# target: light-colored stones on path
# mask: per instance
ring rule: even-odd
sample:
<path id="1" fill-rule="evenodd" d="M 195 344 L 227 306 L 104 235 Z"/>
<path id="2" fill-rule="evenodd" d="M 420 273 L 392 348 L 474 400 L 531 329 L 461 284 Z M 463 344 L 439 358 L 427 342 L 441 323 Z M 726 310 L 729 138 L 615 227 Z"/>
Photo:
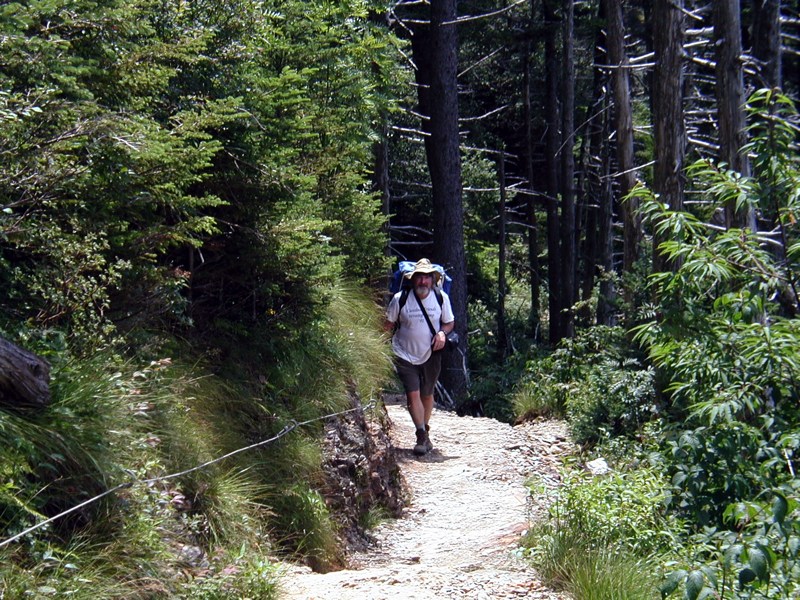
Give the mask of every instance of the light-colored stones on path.
<path id="1" fill-rule="evenodd" d="M 385 522 L 372 532 L 376 542 L 367 552 L 352 556 L 350 569 L 323 574 L 315 573 L 306 567 L 289 566 L 282 582 L 282 598 L 294 600 L 409 600 L 475 599 L 499 600 L 523 598 L 553 600 L 567 597 L 546 588 L 516 551 L 521 533 L 525 531 L 532 515 L 541 515 L 546 507 L 547 497 L 531 497 L 524 483 L 530 476 L 546 489 L 557 485 L 559 459 L 571 450 L 564 424 L 550 420 L 515 427 L 487 418 L 459 417 L 454 413 L 435 410 L 431 422 L 431 438 L 436 449 L 422 457 L 413 456 L 414 430 L 401 396 L 386 402 L 392 425 L 390 434 L 398 455 L 398 461 L 411 500 L 402 517 Z"/>

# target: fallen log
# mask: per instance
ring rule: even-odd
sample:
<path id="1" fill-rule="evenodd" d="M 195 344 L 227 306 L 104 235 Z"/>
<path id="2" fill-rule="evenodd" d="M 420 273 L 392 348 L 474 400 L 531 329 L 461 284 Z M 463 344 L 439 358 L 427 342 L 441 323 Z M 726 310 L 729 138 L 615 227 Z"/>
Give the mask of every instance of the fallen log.
<path id="1" fill-rule="evenodd" d="M 16 409 L 40 409 L 48 405 L 50 401 L 50 364 L 40 357 L 0 337 L 0 405 Z"/>

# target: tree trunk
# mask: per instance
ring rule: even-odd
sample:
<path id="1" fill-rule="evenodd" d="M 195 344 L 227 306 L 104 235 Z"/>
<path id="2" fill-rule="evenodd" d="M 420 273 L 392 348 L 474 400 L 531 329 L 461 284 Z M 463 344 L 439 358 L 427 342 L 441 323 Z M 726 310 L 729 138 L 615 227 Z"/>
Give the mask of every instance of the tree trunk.
<path id="1" fill-rule="evenodd" d="M 742 148 L 746 143 L 745 120 L 743 107 L 745 100 L 742 62 L 741 58 L 742 50 L 740 9 L 739 0 L 717 0 L 713 3 L 714 27 L 714 44 L 716 51 L 716 93 L 718 109 L 719 153 L 719 160 L 744 176 L 749 176 L 749 162 Z M 726 227 L 749 227 L 755 231 L 754 213 L 746 207 L 738 209 L 733 201 L 726 206 L 725 213 Z"/>
<path id="2" fill-rule="evenodd" d="M 562 268 L 562 336 L 571 338 L 574 334 L 574 316 L 572 308 L 576 300 L 576 227 L 575 188 L 574 179 L 575 165 L 573 149 L 574 141 L 575 77 L 574 50 L 574 0 L 564 0 L 562 18 L 563 38 L 562 123 L 561 184 L 562 193 L 561 234 Z"/>
<path id="3" fill-rule="evenodd" d="M 558 202 L 559 186 L 558 168 L 561 139 L 560 133 L 559 102 L 558 53 L 557 49 L 558 21 L 554 4 L 556 0 L 543 0 L 542 4 L 545 23 L 546 107 L 545 108 L 547 125 L 546 140 L 547 197 L 547 242 L 548 246 L 549 320 L 549 342 L 555 344 L 563 337 L 561 325 L 561 250 L 560 246 Z"/>
<path id="4" fill-rule="evenodd" d="M 607 145 L 603 143 L 600 157 L 601 163 L 600 200 L 600 207 L 598 219 L 598 261 L 604 275 L 600 283 L 597 310 L 597 324 L 610 326 L 616 324 L 614 311 L 617 295 L 616 285 L 611 275 L 614 271 L 614 262 L 613 258 L 614 242 L 613 228 L 614 202 L 612 179 L 610 177 L 610 151 Z M 603 119 L 603 133 L 607 133 L 607 119 Z"/>
<path id="5" fill-rule="evenodd" d="M 22 408 L 33 408 L 40 409 L 48 405 L 50 401 L 49 379 L 50 365 L 45 360 L 30 352 L 19 347 L 0 337 L 0 405 L 17 409 Z"/>
<path id="6" fill-rule="evenodd" d="M 595 68 L 594 72 L 592 116 L 587 128 L 590 145 L 591 164 L 587 171 L 587 179 L 589 192 L 597 207 L 592 210 L 594 224 L 593 243 L 590 248 L 587 243 L 587 254 L 584 259 L 592 271 L 592 277 L 588 277 L 584 284 L 583 301 L 589 300 L 593 291 L 598 270 L 603 273 L 599 288 L 596 318 L 597 323 L 603 325 L 612 325 L 616 291 L 614 281 L 609 275 L 614 271 L 613 252 L 614 248 L 613 225 L 614 208 L 613 183 L 611 176 L 610 137 L 610 117 L 608 108 L 610 103 L 609 79 L 608 70 L 603 68 Z M 608 64 L 605 37 L 598 32 L 598 40 L 595 46 L 595 64 L 600 65 Z M 605 18 L 605 6 L 601 3 L 599 16 L 601 23 Z M 592 232 L 587 226 L 587 236 Z"/>
<path id="7" fill-rule="evenodd" d="M 683 210 L 684 196 L 684 166 L 686 138 L 683 105 L 683 66 L 682 62 L 684 32 L 683 0 L 655 0 L 653 15 L 653 31 L 655 58 L 653 85 L 654 136 L 655 146 L 654 191 L 672 210 Z M 677 266 L 668 264 L 658 247 L 661 241 L 658 235 L 654 233 L 653 269 L 656 273 Z"/>
<path id="8" fill-rule="evenodd" d="M 755 87 L 782 88 L 781 30 L 780 17 L 781 4 L 780 0 L 752 0 L 753 18 L 752 47 L 752 55 L 756 60 L 757 70 Z M 777 227 L 783 232 L 783 227 L 778 216 L 778 207 L 780 203 L 775 194 L 773 186 L 768 186 L 769 191 L 766 198 L 762 198 L 760 202 L 761 219 L 767 221 L 767 230 Z M 785 257 L 785 246 L 786 242 L 784 233 L 782 245 L 771 248 L 779 261 L 783 261 Z"/>
<path id="9" fill-rule="evenodd" d="M 498 293 L 497 326 L 498 333 L 497 340 L 498 356 L 504 360 L 508 354 L 509 348 L 506 324 L 505 306 L 506 290 L 506 197 L 505 152 L 501 150 L 498 164 L 500 193 L 499 216 L 500 220 L 499 229 L 498 260 L 499 264 L 498 273 Z"/>
<path id="10" fill-rule="evenodd" d="M 541 281 L 540 268 L 538 256 L 538 227 L 535 198 L 533 193 L 534 167 L 533 159 L 534 147 L 531 99 L 530 64 L 531 48 L 532 44 L 529 40 L 525 46 L 523 60 L 523 69 L 524 81 L 523 85 L 526 152 L 525 156 L 525 173 L 527 181 L 526 205 L 528 226 L 527 234 L 528 242 L 528 266 L 530 281 L 530 307 L 528 323 L 530 337 L 535 340 L 539 340 L 539 331 L 540 321 L 539 312 Z M 531 18 L 533 21 L 533 6 Z"/>
<path id="11" fill-rule="evenodd" d="M 603 201 L 602 190 L 606 185 L 608 174 L 605 169 L 607 161 L 602 160 L 601 156 L 606 154 L 607 143 L 608 83 L 607 69 L 600 67 L 608 62 L 605 46 L 605 35 L 602 29 L 598 28 L 594 45 L 594 61 L 592 93 L 592 102 L 589 107 L 584 140 L 584 148 L 588 148 L 582 161 L 583 184 L 578 187 L 586 198 L 586 224 L 580 259 L 583 266 L 583 271 L 580 285 L 582 306 L 579 316 L 581 323 L 591 325 L 594 316 L 591 312 L 590 301 L 594 290 L 598 269 L 598 263 L 602 264 L 602 250 L 605 244 L 600 235 L 609 233 L 602 230 L 601 213 Z M 602 3 L 597 11 L 600 22 L 606 17 Z"/>
<path id="12" fill-rule="evenodd" d="M 757 87 L 782 88 L 782 80 L 781 37 L 780 14 L 781 0 L 753 0 L 752 4 L 754 13 L 753 24 L 753 55 L 758 61 L 759 82 Z"/>
<path id="13" fill-rule="evenodd" d="M 426 155 L 432 183 L 434 249 L 433 258 L 447 269 L 457 284 L 453 286 L 450 296 L 456 320 L 456 330 L 463 341 L 460 352 L 444 353 L 441 383 L 451 400 L 459 405 L 466 399 L 468 390 L 468 375 L 466 358 L 467 338 L 467 279 L 463 229 L 463 211 L 458 121 L 456 0 L 432 0 L 430 6 L 430 25 L 417 27 L 412 47 L 418 70 L 419 95 L 422 114 L 429 117 L 426 129 L 429 134 L 425 139 Z"/>
<path id="14" fill-rule="evenodd" d="M 607 38 L 606 45 L 612 72 L 616 137 L 616 155 L 617 159 L 619 195 L 623 199 L 636 185 L 636 174 L 634 168 L 634 137 L 629 78 L 629 62 L 625 47 L 625 33 L 622 0 L 604 0 L 607 23 Z M 642 232 L 641 218 L 637 215 L 638 203 L 634 198 L 621 203 L 624 226 L 624 248 L 623 271 L 630 272 L 639 256 Z"/>

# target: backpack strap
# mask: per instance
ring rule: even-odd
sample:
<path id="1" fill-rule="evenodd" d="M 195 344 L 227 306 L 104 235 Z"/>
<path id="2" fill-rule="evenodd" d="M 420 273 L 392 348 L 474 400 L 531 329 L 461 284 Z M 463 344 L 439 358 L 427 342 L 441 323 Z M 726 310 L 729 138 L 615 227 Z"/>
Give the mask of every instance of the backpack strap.
<path id="1" fill-rule="evenodd" d="M 436 330 L 433 326 L 429 316 L 419 297 L 414 292 L 414 296 L 430 329 L 432 336 L 436 336 Z"/>
<path id="2" fill-rule="evenodd" d="M 399 299 L 398 318 L 399 323 L 399 315 L 407 301 L 410 292 L 410 288 L 405 288 L 401 290 L 401 294 Z"/>

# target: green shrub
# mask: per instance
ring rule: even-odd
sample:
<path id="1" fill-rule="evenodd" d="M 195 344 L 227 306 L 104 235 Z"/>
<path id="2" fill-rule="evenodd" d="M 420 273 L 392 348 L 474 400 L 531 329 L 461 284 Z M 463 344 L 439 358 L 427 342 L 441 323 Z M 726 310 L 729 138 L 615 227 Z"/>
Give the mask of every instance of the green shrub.
<path id="1" fill-rule="evenodd" d="M 663 479 L 656 470 L 639 465 L 636 469 L 594 477 L 574 470 L 567 474 L 546 519 L 532 527 L 523 542 L 532 563 L 547 581 L 569 591 L 575 599 L 612 598 L 627 599 L 656 598 L 658 581 L 653 569 L 654 557 L 672 547 L 676 539 L 666 515 L 664 509 Z"/>
<path id="2" fill-rule="evenodd" d="M 573 436 L 578 443 L 596 443 L 617 435 L 630 435 L 636 433 L 643 424 L 652 417 L 656 409 L 655 401 L 654 372 L 652 368 L 644 368 L 636 361 L 631 359 L 621 364 L 616 361 L 604 361 L 590 368 L 583 379 L 572 382 L 565 403 L 567 416 Z"/>
<path id="3" fill-rule="evenodd" d="M 620 434 L 633 435 L 656 411 L 654 377 L 654 370 L 643 366 L 626 340 L 620 328 L 599 326 L 580 331 L 574 339 L 563 341 L 560 347 L 549 355 L 532 359 L 526 364 L 526 373 L 512 394 L 512 402 L 517 420 L 522 420 L 542 414 L 564 414 L 568 419 L 576 442 L 593 444 Z"/>
<path id="4" fill-rule="evenodd" d="M 698 597 L 702 594 L 712 594 L 716 597 L 726 599 L 764 598 L 777 599 L 797 598 L 800 593 L 800 484 L 796 482 L 770 490 L 755 501 L 741 501 L 728 505 L 724 512 L 725 527 L 706 528 L 690 536 L 681 544 L 674 560 L 669 563 L 668 574 L 661 586 L 664 598 L 682 593 L 686 597 Z"/>
<path id="5" fill-rule="evenodd" d="M 523 545 L 530 547 L 525 553 L 537 571 L 549 585 L 566 590 L 576 600 L 598 599 L 644 600 L 657 598 L 657 579 L 653 574 L 652 564 L 617 544 L 591 538 L 570 523 L 559 520 L 551 520 L 533 527 L 523 540 Z"/>
<path id="6" fill-rule="evenodd" d="M 360 400 L 364 405 L 376 398 L 391 374 L 390 352 L 382 335 L 383 315 L 367 292 L 344 281 L 319 292 L 327 299 L 317 318 L 305 323 L 302 328 L 270 337 L 268 331 L 255 327 L 243 337 L 249 343 L 231 352 L 221 370 L 226 381 L 236 378 L 260 382 L 218 403 L 217 411 L 201 410 L 202 419 L 221 440 L 225 432 L 236 432 L 239 439 L 259 440 L 272 437 L 292 422 L 315 421 L 294 430 L 277 441 L 242 458 L 241 463 L 250 467 L 256 481 L 265 487 L 256 496 L 269 513 L 266 519 L 271 535 L 281 552 L 304 558 L 316 568 L 327 569 L 341 561 L 341 541 L 318 491 L 323 487 L 322 460 L 323 416 L 354 407 L 354 402 Z M 215 486 L 203 485 L 204 495 L 220 496 Z M 217 506 L 220 500 L 212 498 L 209 507 Z"/>
<path id="7" fill-rule="evenodd" d="M 569 582 L 564 586 L 575 600 L 655 600 L 660 597 L 658 592 L 657 579 L 653 574 L 652 566 L 645 561 L 613 548 L 593 548 L 583 549 L 574 547 L 566 558 L 565 566 L 570 572 Z"/>
<path id="8" fill-rule="evenodd" d="M 620 545 L 633 550 L 640 555 L 644 556 L 671 548 L 675 540 L 668 522 L 665 509 L 665 481 L 658 471 L 640 463 L 636 467 L 623 471 L 613 471 L 605 475 L 592 476 L 577 472 L 567 476 L 561 496 L 562 510 L 571 526 L 582 532 L 591 539 Z"/>
<path id="9" fill-rule="evenodd" d="M 529 376 L 513 390 L 511 397 L 512 409 L 517 421 L 524 421 L 543 416 L 557 416 L 561 414 L 555 386 L 549 388 L 546 376 L 539 378 Z"/>
<path id="10" fill-rule="evenodd" d="M 268 499 L 274 512 L 274 526 L 281 536 L 277 541 L 285 550 L 297 553 L 298 557 L 304 557 L 314 570 L 325 572 L 343 565 L 342 549 L 338 537 L 336 527 L 323 498 L 319 492 L 299 482 L 289 488 L 284 488 Z"/>
<path id="11" fill-rule="evenodd" d="M 236 556 L 229 560 L 225 568 L 211 575 L 194 580 L 184 586 L 184 591 L 178 597 L 194 600 L 226 600 L 232 598 L 236 598 L 240 600 L 271 600 L 279 597 L 278 593 L 280 578 L 277 566 L 242 544 Z"/>
<path id="12" fill-rule="evenodd" d="M 121 375 L 106 365 L 114 357 L 98 356 L 88 361 L 66 360 L 53 360 L 51 393 L 53 402 L 45 409 L 31 414 L 0 411 L 0 472 L 8 476 L 0 490 L 0 529 L 15 532 L 32 521 L 56 514 L 106 490 L 125 476 L 118 458 L 121 449 L 129 448 L 133 437 L 131 431 L 119 426 L 129 412 Z M 56 522 L 53 527 L 64 536 L 89 525 L 111 509 L 107 498 Z"/>

